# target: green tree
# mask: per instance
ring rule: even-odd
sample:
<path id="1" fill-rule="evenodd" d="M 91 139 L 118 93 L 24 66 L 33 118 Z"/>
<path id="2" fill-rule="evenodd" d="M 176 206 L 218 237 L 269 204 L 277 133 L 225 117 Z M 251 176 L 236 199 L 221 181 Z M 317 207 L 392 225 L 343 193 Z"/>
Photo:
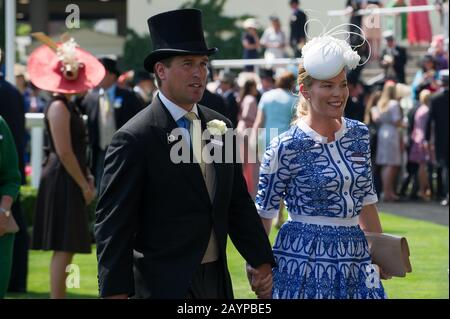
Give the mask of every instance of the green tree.
<path id="1" fill-rule="evenodd" d="M 126 71 L 132 69 L 136 70 L 139 69 L 143 69 L 143 65 L 145 57 L 151 52 L 151 43 L 150 36 L 148 35 L 141 36 L 131 29 L 128 29 L 126 39 L 124 50 L 124 55 L 122 61 L 122 65 Z"/>
<path id="2" fill-rule="evenodd" d="M 220 59 L 238 59 L 242 57 L 243 47 L 242 49 L 241 38 L 242 30 L 237 25 L 238 22 L 247 18 L 251 15 L 243 15 L 236 17 L 229 17 L 223 16 L 223 10 L 227 0 L 191 0 L 183 4 L 180 8 L 195 8 L 202 11 L 203 20 L 203 24 L 205 31 L 205 37 L 209 47 L 219 47 L 219 52 L 213 57 Z"/>
<path id="3" fill-rule="evenodd" d="M 195 8 L 201 10 L 203 18 L 203 24 L 205 31 L 205 37 L 209 47 L 219 47 L 219 52 L 213 56 L 217 59 L 238 59 L 242 57 L 242 50 L 241 37 L 242 31 L 237 24 L 238 22 L 250 17 L 250 15 L 243 15 L 236 17 L 229 17 L 223 16 L 223 10 L 227 0 L 190 0 L 180 6 L 180 9 L 185 8 Z M 151 50 L 151 42 L 149 34 L 142 36 L 138 35 L 135 31 L 128 29 L 127 34 L 122 65 L 126 69 L 142 69 L 144 60 Z"/>

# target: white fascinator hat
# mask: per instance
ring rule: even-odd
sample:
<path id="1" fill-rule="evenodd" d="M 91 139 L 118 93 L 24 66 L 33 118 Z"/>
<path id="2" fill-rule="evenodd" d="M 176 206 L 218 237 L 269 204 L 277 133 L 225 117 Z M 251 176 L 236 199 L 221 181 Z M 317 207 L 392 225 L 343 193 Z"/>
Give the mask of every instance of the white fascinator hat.
<path id="1" fill-rule="evenodd" d="M 313 78 L 319 80 L 325 80 L 330 79 L 338 75 L 345 67 L 351 70 L 366 63 L 369 59 L 368 57 L 365 62 L 360 64 L 361 56 L 355 51 L 366 43 L 369 47 L 369 57 L 370 55 L 370 46 L 367 41 L 363 30 L 355 25 L 346 23 L 335 27 L 328 31 L 324 32 L 320 35 L 315 37 L 311 37 L 307 34 L 309 39 L 302 49 L 303 66 L 306 72 Z M 347 42 L 350 36 L 358 36 L 362 41 L 357 46 L 353 47 Z M 347 31 L 349 24 L 359 29 L 361 33 Z M 313 22 L 321 22 L 315 19 L 307 20 L 307 24 Z M 336 37 L 341 35 L 345 35 L 344 40 Z"/>

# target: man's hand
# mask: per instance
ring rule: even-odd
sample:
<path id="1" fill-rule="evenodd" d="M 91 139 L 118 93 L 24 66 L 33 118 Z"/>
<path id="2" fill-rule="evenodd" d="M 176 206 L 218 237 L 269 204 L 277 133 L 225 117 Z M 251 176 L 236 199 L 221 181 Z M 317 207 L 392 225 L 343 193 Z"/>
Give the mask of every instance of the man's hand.
<path id="1" fill-rule="evenodd" d="M 259 299 L 270 299 L 272 294 L 272 286 L 273 282 L 272 277 L 272 269 L 270 264 L 263 264 L 255 269 L 248 265 L 247 266 L 247 275 L 253 292 L 255 292 Z"/>

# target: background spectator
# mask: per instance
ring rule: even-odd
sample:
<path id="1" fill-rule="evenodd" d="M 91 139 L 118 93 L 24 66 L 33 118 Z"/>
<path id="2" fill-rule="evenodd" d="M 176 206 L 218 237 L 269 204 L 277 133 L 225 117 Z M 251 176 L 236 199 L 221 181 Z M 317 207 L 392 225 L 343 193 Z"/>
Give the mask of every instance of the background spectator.
<path id="1" fill-rule="evenodd" d="M 21 178 L 19 170 L 18 158 L 13 138 L 8 126 L 0 115 L 0 203 L 0 249 L 1 253 L 0 258 L 0 299 L 3 299 L 7 290 L 9 282 L 12 264 L 14 241 L 15 234 L 8 232 L 6 227 L 9 219 L 11 207 L 19 192 Z"/>
<path id="2" fill-rule="evenodd" d="M 428 10 L 421 12 L 409 12 L 407 17 L 408 33 L 408 41 L 410 45 L 424 45 L 428 46 L 432 39 L 432 33 Z M 428 0 L 409 0 L 409 6 L 423 6 L 428 5 Z"/>
<path id="3" fill-rule="evenodd" d="M 399 200 L 395 192 L 396 179 L 401 163 L 401 138 L 399 128 L 402 123 L 402 112 L 396 96 L 396 86 L 394 82 L 390 81 L 385 84 L 382 95 L 376 108 L 372 108 L 372 119 L 378 124 L 377 141 L 377 147 L 376 164 L 382 166 L 382 177 L 383 199 L 387 202 Z"/>
<path id="4" fill-rule="evenodd" d="M 296 0 L 290 0 L 290 6 L 292 10 L 290 18 L 290 45 L 294 53 L 294 57 L 301 57 L 301 49 L 306 42 L 306 38 L 305 25 L 307 21 L 307 16 L 304 11 L 300 9 L 300 1 Z"/>
<path id="5" fill-rule="evenodd" d="M 407 62 L 407 56 L 406 49 L 396 44 L 393 33 L 389 31 L 385 31 L 383 35 L 386 41 L 386 46 L 383 50 L 380 57 L 380 64 L 385 70 L 385 78 L 395 80 L 401 83 L 406 83 L 405 72 L 405 66 Z"/>
<path id="6" fill-rule="evenodd" d="M 234 128 L 238 127 L 237 126 L 239 110 L 239 107 L 236 100 L 235 91 L 235 77 L 233 73 L 226 71 L 222 70 L 219 74 L 218 78 L 220 82 L 218 92 L 222 97 L 225 101 L 226 109 L 228 115 L 227 117 L 232 123 Z"/>
<path id="7" fill-rule="evenodd" d="M 266 29 L 263 34 L 261 38 L 260 43 L 265 49 L 264 56 L 265 59 L 271 61 L 269 60 L 280 58 L 284 58 L 286 55 L 285 51 L 286 41 L 287 40 L 285 34 L 281 29 L 281 24 L 279 18 L 276 16 L 270 16 L 271 26 Z"/>
<path id="8" fill-rule="evenodd" d="M 257 30 L 259 26 L 257 20 L 253 18 L 248 18 L 250 19 L 245 20 L 243 24 L 244 30 L 245 30 L 242 36 L 243 54 L 243 59 L 254 59 L 258 58 L 258 51 L 260 48 L 260 43 L 259 36 Z M 252 72 L 254 69 L 253 65 L 246 65 L 244 68 L 245 71 Z"/>

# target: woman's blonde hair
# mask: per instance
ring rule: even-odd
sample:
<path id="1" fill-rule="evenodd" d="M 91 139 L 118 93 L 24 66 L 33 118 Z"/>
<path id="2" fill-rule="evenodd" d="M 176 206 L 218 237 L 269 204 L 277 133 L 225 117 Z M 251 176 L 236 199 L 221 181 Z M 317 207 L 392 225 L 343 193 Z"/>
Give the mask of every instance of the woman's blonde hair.
<path id="1" fill-rule="evenodd" d="M 389 101 L 398 99 L 397 98 L 396 90 L 396 86 L 395 82 L 391 81 L 387 81 L 384 85 L 382 93 L 380 99 L 377 104 L 377 105 L 380 109 L 381 114 L 382 113 L 386 111 L 388 107 L 389 103 Z"/>
<path id="2" fill-rule="evenodd" d="M 431 91 L 427 89 L 425 89 L 421 91 L 419 96 L 419 100 L 422 105 L 429 105 L 429 100 L 431 95 Z"/>
<path id="3" fill-rule="evenodd" d="M 311 89 L 313 82 L 313 78 L 306 72 L 305 68 L 301 65 L 300 64 L 299 68 L 297 80 L 298 86 L 303 85 L 307 90 Z M 297 105 L 296 116 L 295 120 L 308 114 L 308 110 L 309 106 L 307 101 L 299 92 L 299 99 Z"/>
<path id="4" fill-rule="evenodd" d="M 366 108 L 365 106 L 364 123 L 367 125 L 369 125 L 371 121 L 371 109 L 377 105 L 381 97 L 383 91 L 377 90 L 370 95 L 367 101 Z"/>

